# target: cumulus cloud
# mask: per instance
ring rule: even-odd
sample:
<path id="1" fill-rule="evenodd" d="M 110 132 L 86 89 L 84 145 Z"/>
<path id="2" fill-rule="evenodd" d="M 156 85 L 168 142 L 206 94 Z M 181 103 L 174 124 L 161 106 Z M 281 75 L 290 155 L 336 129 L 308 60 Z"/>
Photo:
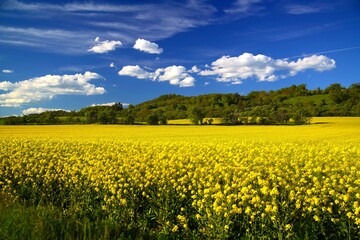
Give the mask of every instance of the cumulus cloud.
<path id="1" fill-rule="evenodd" d="M 218 75 L 217 80 L 227 82 L 236 81 L 253 77 L 257 77 L 260 81 L 269 80 L 273 78 L 273 74 L 275 70 L 272 65 L 272 59 L 264 55 L 259 55 L 261 54 L 255 56 L 249 53 L 245 53 L 237 57 L 224 56 L 218 59 L 211 64 L 211 70 L 205 70 L 200 72 L 200 75 L 206 76 L 209 75 Z"/>
<path id="2" fill-rule="evenodd" d="M 135 49 L 149 53 L 154 54 L 160 54 L 164 51 L 163 50 L 162 48 L 159 48 L 158 44 L 150 42 L 150 41 L 143 39 L 139 39 L 141 38 L 137 39 L 133 47 Z"/>
<path id="3" fill-rule="evenodd" d="M 205 76 L 216 75 L 218 81 L 225 82 L 230 82 L 234 84 L 241 84 L 243 79 L 254 78 L 260 81 L 273 81 L 295 75 L 299 72 L 310 69 L 320 72 L 330 70 L 335 68 L 335 62 L 334 60 L 322 55 L 314 55 L 309 57 L 305 57 L 296 61 L 290 61 L 287 59 L 275 59 L 261 54 L 255 55 L 249 53 L 245 53 L 237 57 L 223 56 L 212 63 L 210 69 L 203 70 L 198 74 Z"/>
<path id="4" fill-rule="evenodd" d="M 12 89 L 10 88 L 14 85 L 10 82 L 8 81 L 2 81 L 4 82 L 0 82 L 0 90 L 7 91 L 10 89 Z"/>
<path id="5" fill-rule="evenodd" d="M 189 72 L 194 73 L 199 73 L 201 71 L 196 65 L 194 66 L 193 66 Z"/>
<path id="6" fill-rule="evenodd" d="M 69 110 L 62 109 L 58 109 L 42 108 L 29 108 L 27 109 L 22 111 L 22 115 L 37 114 L 43 113 L 43 112 L 60 111 L 64 111 L 69 112 Z"/>
<path id="7" fill-rule="evenodd" d="M 115 40 L 108 41 L 110 40 L 101 41 L 99 37 L 97 37 L 96 36 L 95 41 L 97 44 L 88 50 L 89 52 L 100 53 L 106 53 L 110 51 L 112 51 L 122 46 L 122 43 L 119 41 L 113 41 Z"/>
<path id="8" fill-rule="evenodd" d="M 135 77 L 139 79 L 150 79 L 155 80 L 156 76 L 155 73 L 148 72 L 137 65 L 128 65 L 130 66 L 125 66 L 117 73 L 120 75 L 124 76 L 128 76 Z"/>
<path id="9" fill-rule="evenodd" d="M 163 69 L 161 68 L 156 70 L 156 73 L 159 74 L 158 80 L 161 81 L 168 81 L 173 85 L 178 85 L 181 87 L 189 87 L 194 86 L 195 80 L 191 75 L 189 75 L 185 67 L 181 66 L 177 66 L 173 65 Z"/>
<path id="10" fill-rule="evenodd" d="M 296 74 L 298 72 L 309 69 L 312 69 L 316 71 L 321 72 L 333 69 L 336 65 L 334 60 L 327 57 L 323 55 L 313 55 L 308 57 L 307 57 L 300 59 L 298 59 L 295 63 L 294 61 L 290 62 L 288 62 L 288 66 L 290 67 L 291 71 L 292 74 Z"/>
<path id="11" fill-rule="evenodd" d="M 189 73 L 184 66 L 175 66 L 175 65 L 164 68 L 158 68 L 153 72 L 149 72 L 143 69 L 137 65 L 133 66 L 125 66 L 119 71 L 119 75 L 126 76 L 130 76 L 135 77 L 139 79 L 150 79 L 154 81 L 158 81 L 160 82 L 167 81 L 173 85 L 177 85 L 181 87 L 189 87 L 194 86 L 195 80 Z"/>
<path id="12" fill-rule="evenodd" d="M 3 68 L 2 73 L 6 73 L 9 74 L 13 73 L 13 70 L 5 69 L 4 70 Z"/>
<path id="13" fill-rule="evenodd" d="M 90 80 L 103 78 L 99 74 L 87 71 L 83 74 L 65 75 L 47 75 L 13 83 L 7 81 L 3 82 L 0 82 L 0 90 L 7 92 L 8 93 L 0 94 L 0 106 L 5 107 L 17 107 L 25 104 L 53 98 L 55 95 L 93 95 L 106 93 L 104 87 L 97 87 L 94 85 L 89 83 Z"/>

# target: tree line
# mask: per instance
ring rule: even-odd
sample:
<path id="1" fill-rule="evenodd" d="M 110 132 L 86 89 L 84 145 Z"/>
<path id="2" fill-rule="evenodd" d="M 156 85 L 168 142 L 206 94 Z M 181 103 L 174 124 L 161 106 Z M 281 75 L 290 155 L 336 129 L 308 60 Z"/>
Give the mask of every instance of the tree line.
<path id="1" fill-rule="evenodd" d="M 163 95 L 155 99 L 135 105 L 130 105 L 125 109 L 121 103 L 117 103 L 112 106 L 103 106 L 87 107 L 77 111 L 57 111 L 13 117 L 3 117 L 4 124 L 14 125 L 20 124 L 129 124 L 146 123 L 152 125 L 167 124 L 168 120 L 177 119 L 190 119 L 193 124 L 213 124 L 213 118 L 220 118 L 223 125 L 236 125 L 240 124 L 261 125 L 291 124 L 308 124 L 311 117 L 322 116 L 360 116 L 360 83 L 353 84 L 346 88 L 335 82 L 323 90 L 319 88 L 312 90 L 307 89 L 305 84 L 291 86 L 274 91 L 253 91 L 243 96 L 237 93 L 225 94 L 209 94 L 189 97 L 173 94 Z"/>

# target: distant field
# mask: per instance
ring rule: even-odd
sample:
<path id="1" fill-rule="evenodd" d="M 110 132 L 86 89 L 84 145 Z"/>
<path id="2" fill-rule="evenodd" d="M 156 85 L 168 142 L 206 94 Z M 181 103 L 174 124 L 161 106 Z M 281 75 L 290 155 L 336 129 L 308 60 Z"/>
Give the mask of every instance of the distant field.
<path id="1" fill-rule="evenodd" d="M 190 120 L 191 119 L 178 119 L 174 120 L 169 120 L 168 123 L 170 125 L 183 125 L 192 124 Z M 219 124 L 221 123 L 221 119 L 219 118 L 212 118 L 213 119 L 213 123 L 211 124 Z M 210 118 L 204 118 L 204 122 L 207 122 Z"/>
<path id="2" fill-rule="evenodd" d="M 312 125 L 292 126 L 219 126 L 168 125 L 162 126 L 86 125 L 28 126 L 0 126 L 0 201 L 0 239 L 53 238 L 112 239 L 116 238 L 211 239 L 269 238 L 274 239 L 356 239 L 360 232 L 360 117 L 312 118 Z"/>
<path id="3" fill-rule="evenodd" d="M 218 139 L 237 140 L 235 141 L 250 140 L 281 141 L 286 140 L 297 141 L 302 139 L 314 141 L 325 140 L 334 141 L 357 142 L 360 135 L 360 117 L 313 117 L 311 125 L 291 126 L 221 126 L 217 125 L 209 126 L 201 126 L 187 125 L 187 119 L 177 120 L 172 120 L 169 124 L 180 124 L 178 125 L 161 125 L 157 126 L 141 125 L 59 125 L 52 126 L 50 125 L 36 126 L 0 126 L 0 139 L 12 137 L 21 138 L 35 138 L 58 139 L 68 138 L 73 139 L 87 139 L 98 138 L 115 140 L 120 139 L 132 139 L 143 140 L 150 139 L 167 140 L 179 137 L 184 138 L 197 138 L 206 141 L 214 141 Z"/>

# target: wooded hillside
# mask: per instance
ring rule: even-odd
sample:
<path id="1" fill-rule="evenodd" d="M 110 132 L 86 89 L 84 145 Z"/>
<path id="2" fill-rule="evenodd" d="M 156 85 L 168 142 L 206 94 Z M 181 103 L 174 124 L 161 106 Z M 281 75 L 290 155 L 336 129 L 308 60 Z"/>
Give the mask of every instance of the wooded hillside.
<path id="1" fill-rule="evenodd" d="M 335 83 L 324 89 L 307 90 L 306 85 L 294 85 L 274 91 L 254 91 L 244 96 L 237 93 L 227 94 L 209 94 L 189 97 L 173 94 L 164 95 L 152 100 L 135 105 L 131 105 L 127 108 L 123 108 L 122 104 L 118 103 L 113 106 L 105 106 L 87 107 L 78 111 L 68 112 L 64 111 L 48 112 L 17 117 L 7 117 L 2 119 L 4 124 L 89 124 L 93 123 L 108 124 L 133 124 L 137 123 L 158 124 L 166 124 L 167 120 L 178 119 L 191 119 L 193 124 L 212 124 L 211 118 L 221 118 L 222 124 L 258 124 L 262 125 L 271 124 L 287 124 L 291 122 L 295 124 L 307 124 L 310 117 L 321 116 L 360 116 L 360 83 L 353 84 L 348 88 L 343 87 L 339 84 Z M 205 118 L 211 119 L 204 122 Z"/>

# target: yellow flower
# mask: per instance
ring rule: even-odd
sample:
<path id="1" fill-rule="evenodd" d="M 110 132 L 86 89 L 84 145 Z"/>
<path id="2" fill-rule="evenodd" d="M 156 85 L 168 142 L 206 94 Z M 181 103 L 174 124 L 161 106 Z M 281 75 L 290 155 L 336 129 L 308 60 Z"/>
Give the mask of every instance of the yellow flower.
<path id="1" fill-rule="evenodd" d="M 316 222 L 319 222 L 320 220 L 319 216 L 316 215 L 313 217 Z"/>
<path id="2" fill-rule="evenodd" d="M 123 205 L 127 205 L 127 200 L 125 199 L 121 199 L 121 204 Z"/>
<path id="3" fill-rule="evenodd" d="M 195 218 L 199 220 L 199 227 L 204 233 L 221 221 L 225 222 L 223 230 L 231 229 L 226 223 L 231 220 L 248 216 L 248 220 L 261 226 L 270 218 L 273 223 L 281 224 L 279 212 L 287 216 L 293 216 L 295 209 L 296 217 L 306 219 L 310 213 L 316 223 L 321 221 L 321 216 L 328 217 L 335 223 L 347 219 L 360 227 L 359 158 L 360 154 L 359 129 L 359 120 L 350 118 L 325 118 L 324 122 L 329 122 L 325 131 L 323 125 L 295 126 L 290 128 L 261 126 L 255 128 L 243 126 L 231 128 L 223 126 L 193 127 L 158 126 L 154 128 L 150 126 L 137 127 L 120 125 L 64 126 L 26 126 L 26 128 L 9 126 L 0 126 L 0 192 L 20 200 L 24 189 L 29 190 L 38 199 L 55 196 L 54 183 L 59 183 L 57 192 L 65 192 L 78 197 L 79 205 L 91 194 L 95 194 L 94 199 L 102 199 L 99 207 L 106 214 L 118 213 L 120 208 L 126 214 L 132 214 L 130 206 L 149 198 L 148 203 L 156 205 L 154 209 L 166 198 L 180 204 L 175 206 L 182 214 L 177 216 L 177 226 L 167 219 L 162 222 L 175 232 L 188 227 L 188 219 Z M 282 227 L 290 234 L 293 225 L 287 224 Z M 81 211 L 81 207 L 74 207 L 74 211 Z M 194 210 L 187 211 L 189 206 Z M 183 201 L 187 205 L 180 205 Z"/>
<path id="4" fill-rule="evenodd" d="M 177 232 L 178 230 L 178 226 L 176 225 L 175 224 L 171 231 L 173 232 Z"/>
<path id="5" fill-rule="evenodd" d="M 185 222 L 186 221 L 186 217 L 181 215 L 178 215 L 177 218 L 178 218 L 180 222 Z"/>
<path id="6" fill-rule="evenodd" d="M 288 231 L 292 228 L 291 224 L 286 224 L 285 226 L 285 230 Z"/>
<path id="7" fill-rule="evenodd" d="M 251 213 L 251 209 L 248 205 L 245 210 L 245 213 L 248 215 L 252 214 Z"/>

